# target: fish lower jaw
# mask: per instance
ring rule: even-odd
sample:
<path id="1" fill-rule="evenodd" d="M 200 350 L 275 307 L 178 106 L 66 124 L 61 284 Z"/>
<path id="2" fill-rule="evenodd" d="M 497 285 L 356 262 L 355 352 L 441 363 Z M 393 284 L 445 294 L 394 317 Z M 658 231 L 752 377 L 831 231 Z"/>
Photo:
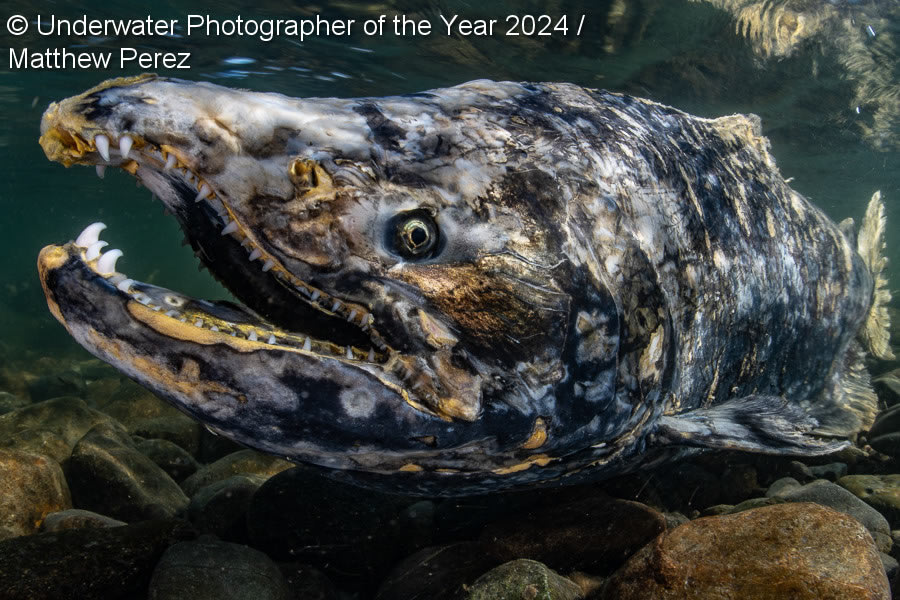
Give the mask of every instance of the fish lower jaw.
<path id="1" fill-rule="evenodd" d="M 154 319 L 158 326 L 162 320 L 164 327 L 181 331 L 181 338 L 190 338 L 203 330 L 207 338 L 205 343 L 209 343 L 208 335 L 213 334 L 212 342 L 219 338 L 223 343 L 235 339 L 258 344 L 261 348 L 282 349 L 341 360 L 363 363 L 382 364 L 388 362 L 388 356 L 383 352 L 373 348 L 364 349 L 352 346 L 343 346 L 295 332 L 287 331 L 247 313 L 243 321 L 230 320 L 213 312 L 214 304 L 206 301 L 192 299 L 175 292 L 137 281 L 116 270 L 118 260 L 124 255 L 120 249 L 102 250 L 109 244 L 99 239 L 100 232 L 106 228 L 105 224 L 98 222 L 87 226 L 73 243 L 81 261 L 108 285 L 115 288 L 125 302 L 132 301 L 158 314 Z M 211 310 L 203 310 L 204 305 Z"/>

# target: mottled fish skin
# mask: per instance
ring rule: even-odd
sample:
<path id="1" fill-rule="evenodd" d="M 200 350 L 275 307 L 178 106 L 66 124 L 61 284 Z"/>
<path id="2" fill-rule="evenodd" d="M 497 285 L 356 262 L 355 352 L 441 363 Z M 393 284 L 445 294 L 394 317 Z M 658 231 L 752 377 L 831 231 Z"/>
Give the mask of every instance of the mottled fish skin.
<path id="1" fill-rule="evenodd" d="M 872 304 L 873 279 L 844 232 L 786 184 L 777 170 L 755 115 L 702 119 L 647 100 L 565 84 L 475 81 L 455 87 L 396 97 L 352 99 L 298 99 L 144 75 L 110 82 L 47 108 L 40 140 L 49 158 L 68 164 L 113 164 L 132 172 L 176 215 L 207 267 L 254 312 L 218 321 L 212 304 L 185 298 L 201 323 L 245 321 L 273 331 L 273 344 L 179 323 L 115 290 L 74 244 L 46 247 L 38 263 L 51 309 L 81 344 L 228 437 L 269 453 L 344 471 L 365 484 L 430 494 L 475 493 L 539 482 L 608 476 L 677 452 L 654 434 L 661 419 L 747 397 L 780 397 L 810 412 L 819 403 L 838 403 L 843 362 Z M 299 340 L 311 327 L 322 342 L 368 344 L 378 358 L 303 349 Z M 128 157 L 100 158 L 94 141 L 97 134 L 134 140 Z M 144 286 L 152 305 L 170 291 Z M 794 453 L 772 439 L 770 453 Z M 220 236 L 221 227 L 233 220 L 235 232 Z M 168 155 L 177 157 L 177 168 L 163 168 Z M 259 249 L 258 262 L 248 261 L 248 248 Z M 322 295 L 298 293 L 299 282 Z"/>

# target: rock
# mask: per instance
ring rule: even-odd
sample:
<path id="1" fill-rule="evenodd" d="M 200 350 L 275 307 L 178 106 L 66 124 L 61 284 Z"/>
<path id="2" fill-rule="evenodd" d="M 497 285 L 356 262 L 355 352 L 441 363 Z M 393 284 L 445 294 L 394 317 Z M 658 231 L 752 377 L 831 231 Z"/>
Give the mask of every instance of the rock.
<path id="1" fill-rule="evenodd" d="M 889 581 L 894 579 L 900 571 L 900 563 L 890 555 L 883 552 L 879 552 L 880 557 L 885 571 L 886 576 Z"/>
<path id="2" fill-rule="evenodd" d="M 404 559 L 395 567 L 381 585 L 376 596 L 376 600 L 406 600 L 412 598 L 427 598 L 431 600 L 457 600 L 465 597 L 465 589 L 484 573 L 500 564 L 486 553 L 484 545 L 479 542 L 458 542 L 453 544 L 425 548 Z"/>
<path id="3" fill-rule="evenodd" d="M 93 512 L 79 509 L 70 509 L 48 514 L 42 523 L 40 530 L 44 532 L 51 532 L 82 528 L 96 528 L 117 527 L 126 525 L 125 522 Z"/>
<path id="4" fill-rule="evenodd" d="M 129 432 L 147 439 L 157 438 L 169 441 L 177 445 L 192 456 L 199 452 L 201 424 L 187 416 L 182 414 L 177 415 L 164 416 L 133 421 L 129 427 Z"/>
<path id="5" fill-rule="evenodd" d="M 253 496 L 247 514 L 248 535 L 252 546 L 265 552 L 276 560 L 299 560 L 321 569 L 328 575 L 340 578 L 342 589 L 349 585 L 368 587 L 380 581 L 398 559 L 414 551 L 405 544 L 405 533 L 399 529 L 399 516 L 403 509 L 418 500 L 360 488 L 323 477 L 316 468 L 299 466 L 277 474 L 267 480 Z"/>
<path id="6" fill-rule="evenodd" d="M 810 467 L 810 471 L 816 479 L 825 479 L 829 481 L 835 482 L 848 473 L 848 466 L 846 463 L 838 462 L 834 462 L 823 465 Z"/>
<path id="7" fill-rule="evenodd" d="M 869 438 L 869 445 L 877 451 L 892 457 L 896 458 L 900 457 L 900 432 L 892 432 Z"/>
<path id="8" fill-rule="evenodd" d="M 295 466 L 294 464 L 279 458 L 261 453 L 253 450 L 246 449 L 228 455 L 219 460 L 200 469 L 181 483 L 181 487 L 188 496 L 192 496 L 203 487 L 232 476 L 241 474 L 256 475 L 267 479 L 280 472 Z"/>
<path id="9" fill-rule="evenodd" d="M 782 495 L 791 490 L 801 487 L 801 483 L 792 477 L 785 477 L 775 481 L 771 484 L 766 492 L 766 497 L 770 497 Z"/>
<path id="10" fill-rule="evenodd" d="M 76 442 L 90 429 L 101 422 L 116 425 L 110 417 L 98 411 L 88 408 L 82 399 L 74 397 L 61 397 L 32 404 L 0 416 L 0 440 L 4 440 L 25 432 L 50 432 L 65 442 L 65 456 L 59 456 L 56 452 L 61 452 L 62 448 L 54 452 L 53 458 L 59 461 L 64 460 Z M 20 434 L 19 440 L 35 440 L 36 434 L 30 433 L 23 438 Z"/>
<path id="11" fill-rule="evenodd" d="M 538 562 L 525 559 L 521 559 L 506 563 L 484 574 L 472 585 L 466 598 L 470 600 L 533 600 L 537 599 L 556 600 L 576 600 L 582 598 L 582 590 L 578 585 Z"/>
<path id="12" fill-rule="evenodd" d="M 0 415 L 8 413 L 28 405 L 30 404 L 29 400 L 21 398 L 5 391 L 0 391 Z"/>
<path id="13" fill-rule="evenodd" d="M 666 524 L 666 529 L 671 529 L 685 523 L 689 521 L 690 519 L 684 515 L 678 512 L 668 512 L 663 514 Z"/>
<path id="14" fill-rule="evenodd" d="M 200 466 L 194 458 L 182 447 L 171 441 L 164 439 L 147 439 L 135 441 L 135 448 L 150 459 L 167 473 L 176 482 L 183 480 L 197 471 Z"/>
<path id="15" fill-rule="evenodd" d="M 300 563 L 282 563 L 278 565 L 287 583 L 291 596 L 295 600 L 339 600 L 340 594 L 325 574 L 312 566 Z"/>
<path id="16" fill-rule="evenodd" d="M 788 502 L 814 502 L 821 505 L 826 506 L 855 518 L 865 526 L 870 532 L 890 537 L 890 528 L 886 519 L 876 510 L 839 485 L 823 480 L 818 480 L 803 486 L 789 489 L 773 497 L 781 498 Z"/>
<path id="17" fill-rule="evenodd" d="M 200 532 L 211 534 L 223 539 L 233 541 L 247 541 L 246 515 L 252 497 L 259 487 L 265 482 L 266 478 L 255 475 L 236 475 L 226 479 L 215 482 L 199 490 L 191 499 L 188 509 L 188 518 Z"/>
<path id="18" fill-rule="evenodd" d="M 178 485 L 159 467 L 135 448 L 129 436 L 121 429 L 102 424 L 90 430 L 75 446 L 65 469 L 75 506 L 107 515 L 128 522 L 151 518 L 160 518 L 174 516 L 186 509 L 189 501 Z"/>
<path id="19" fill-rule="evenodd" d="M 153 572 L 148 595 L 149 600 L 181 600 L 188 597 L 194 600 L 290 600 L 290 595 L 287 585 L 277 565 L 264 554 L 246 546 L 214 540 L 203 540 L 176 543 L 166 550 Z"/>
<path id="20" fill-rule="evenodd" d="M 883 374 L 873 379 L 872 383 L 875 390 L 879 397 L 887 406 L 892 407 L 900 403 L 900 369 L 893 369 L 895 370 Z"/>
<path id="21" fill-rule="evenodd" d="M 900 475 L 895 474 L 891 475 L 851 475 L 841 478 L 837 483 L 882 514 L 890 523 L 893 528 L 900 528 Z"/>
<path id="22" fill-rule="evenodd" d="M 71 453 L 72 445 L 52 431 L 33 429 L 25 429 L 0 440 L 0 446 L 11 449 L 47 456 L 60 464 L 68 458 Z"/>
<path id="23" fill-rule="evenodd" d="M 789 464 L 789 472 L 792 477 L 802 483 L 807 483 L 816 479 L 809 466 L 799 461 L 791 461 Z"/>
<path id="24" fill-rule="evenodd" d="M 707 509 L 702 512 L 702 516 L 712 516 L 733 514 L 766 506 L 771 506 L 776 504 L 785 503 L 784 499 L 776 496 L 774 497 L 755 498 L 749 499 L 736 505 L 717 505 Z"/>
<path id="25" fill-rule="evenodd" d="M 129 380 L 122 380 L 120 386 L 110 397 L 96 400 L 98 409 L 121 423 L 131 431 L 131 427 L 137 422 L 160 417 L 177 417 L 183 415 L 179 411 L 158 397 L 148 390 Z"/>
<path id="26" fill-rule="evenodd" d="M 866 530 L 858 521 L 834 510 L 811 503 L 786 503 L 724 516 L 701 518 L 664 533 L 633 556 L 609 580 L 602 597 L 612 600 L 654 599 L 733 600 L 757 600 L 783 598 L 798 600 L 889 600 L 890 591 L 879 554 Z"/>
<path id="27" fill-rule="evenodd" d="M 83 396 L 85 391 L 85 383 L 80 373 L 70 369 L 66 369 L 50 374 L 38 376 L 27 382 L 28 392 L 32 402 L 38 402 L 62 396 Z"/>
<path id="28" fill-rule="evenodd" d="M 86 528 L 37 534 L 0 542 L 0 598 L 38 600 L 52 600 L 75 598 L 82 600 L 107 600 L 115 598 L 140 598 L 155 565 L 165 549 L 175 542 L 191 538 L 195 535 L 188 524 L 176 520 L 154 520 L 120 527 L 104 528 Z"/>
<path id="29" fill-rule="evenodd" d="M 195 457 L 202 463 L 212 463 L 228 455 L 245 449 L 245 447 L 221 435 L 212 432 L 208 429 L 204 427 L 201 431 L 200 442 L 200 447 Z"/>
<path id="30" fill-rule="evenodd" d="M 60 467 L 55 461 L 44 456 L 13 450 L 0 450 L 0 540 L 31 534 L 37 530 L 45 516 L 50 513 L 71 508 L 72 503 L 68 487 Z"/>
<path id="31" fill-rule="evenodd" d="M 763 492 L 758 483 L 756 467 L 745 464 L 735 464 L 727 467 L 720 476 L 721 488 L 720 501 L 731 503 L 739 503 L 756 494 Z"/>
<path id="32" fill-rule="evenodd" d="M 612 571 L 631 555 L 666 529 L 665 517 L 654 509 L 639 503 L 597 495 L 550 507 L 542 507 L 487 525 L 480 538 L 489 553 L 501 563 L 524 557 L 539 562 L 555 569 L 582 570 L 594 573 Z"/>

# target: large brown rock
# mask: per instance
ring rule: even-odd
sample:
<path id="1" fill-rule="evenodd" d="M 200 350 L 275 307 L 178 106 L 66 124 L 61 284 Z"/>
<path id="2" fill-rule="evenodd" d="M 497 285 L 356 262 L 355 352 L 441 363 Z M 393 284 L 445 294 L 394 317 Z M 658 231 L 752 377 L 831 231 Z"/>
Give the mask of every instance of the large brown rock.
<path id="1" fill-rule="evenodd" d="M 56 462 L 45 456 L 13 450 L 0 450 L 0 540 L 30 534 L 36 531 L 47 514 L 71 508 L 72 504 L 69 490 L 61 468 Z"/>
<path id="2" fill-rule="evenodd" d="M 697 519 L 664 533 L 637 553 L 610 578 L 603 597 L 612 600 L 782 600 L 890 600 L 890 590 L 878 552 L 868 531 L 856 520 L 842 513 L 811 503 L 786 503 L 728 515 Z"/>

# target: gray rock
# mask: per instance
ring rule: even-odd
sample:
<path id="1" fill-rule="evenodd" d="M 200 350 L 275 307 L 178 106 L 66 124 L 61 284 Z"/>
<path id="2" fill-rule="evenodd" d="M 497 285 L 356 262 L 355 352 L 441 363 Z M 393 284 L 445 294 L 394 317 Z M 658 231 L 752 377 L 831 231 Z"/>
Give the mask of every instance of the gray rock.
<path id="1" fill-rule="evenodd" d="M 839 479 L 838 484 L 881 513 L 891 524 L 893 528 L 900 527 L 900 473 L 891 475 L 850 475 Z"/>
<path id="2" fill-rule="evenodd" d="M 33 432 L 51 432 L 65 443 L 65 447 L 56 447 L 52 457 L 60 462 L 66 458 L 74 445 L 86 432 L 99 423 L 116 424 L 109 416 L 89 408 L 82 399 L 74 397 L 60 397 L 32 404 L 0 416 L 0 440 L 7 440 L 15 436 L 18 441 L 32 441 L 43 436 Z"/>
<path id="3" fill-rule="evenodd" d="M 68 487 L 60 467 L 55 461 L 44 456 L 13 450 L 0 450 L 0 540 L 34 533 L 48 513 L 71 508 L 72 503 Z"/>
<path id="4" fill-rule="evenodd" d="M 465 595 L 464 589 L 471 585 L 476 579 L 499 564 L 497 560 L 487 554 L 484 545 L 479 542 L 458 542 L 453 544 L 423 548 L 405 559 L 395 566 L 388 577 L 383 581 L 376 596 L 376 600 L 407 600 L 413 598 L 427 598 L 431 600 L 457 600 Z"/>
<path id="5" fill-rule="evenodd" d="M 892 407 L 900 403 L 900 369 L 893 369 L 895 370 L 883 374 L 873 379 L 873 385 L 879 397 L 887 406 Z"/>
<path id="6" fill-rule="evenodd" d="M 122 521 L 90 511 L 78 509 L 70 509 L 48 514 L 44 520 L 40 528 L 42 532 L 48 532 L 61 531 L 70 529 L 89 528 L 98 528 L 117 527 L 127 525 Z"/>
<path id="7" fill-rule="evenodd" d="M 717 505 L 707 509 L 702 512 L 702 516 L 706 516 L 729 515 L 767 506 L 783 503 L 786 501 L 782 498 L 777 496 L 771 496 L 773 497 L 754 498 L 746 500 L 736 505 Z"/>
<path id="8" fill-rule="evenodd" d="M 85 528 L 37 534 L 0 542 L 0 599 L 52 600 L 71 599 L 86 600 L 106 600 L 122 598 L 141 598 L 154 566 L 166 548 L 172 544 L 196 536 L 188 524 L 176 520 L 153 520 L 126 526 L 106 528 Z"/>
<path id="9" fill-rule="evenodd" d="M 656 510 L 637 502 L 612 498 L 595 495 L 536 508 L 523 514 L 511 514 L 505 519 L 492 523 L 485 527 L 480 538 L 487 550 L 501 563 L 520 558 L 528 558 L 555 569 L 580 570 L 595 573 L 611 572 L 642 547 L 666 529 L 665 517 Z"/>
<path id="10" fill-rule="evenodd" d="M 886 575 L 889 581 L 894 579 L 900 571 L 900 563 L 890 555 L 883 552 L 879 552 L 880 557 L 885 570 Z"/>
<path id="11" fill-rule="evenodd" d="M 161 468 L 174 480 L 178 482 L 183 480 L 197 471 L 200 466 L 191 454 L 174 442 L 164 439 L 144 439 L 135 441 L 135 448 L 149 458 Z"/>
<path id="12" fill-rule="evenodd" d="M 809 466 L 799 461 L 791 461 L 789 464 L 789 472 L 792 477 L 802 483 L 806 483 L 815 480 L 816 478 L 813 474 Z"/>
<path id="13" fill-rule="evenodd" d="M 188 496 L 192 496 L 203 487 L 235 475 L 248 474 L 268 478 L 278 473 L 294 466 L 294 464 L 279 458 L 264 454 L 253 450 L 246 449 L 228 455 L 219 460 L 200 469 L 181 483 L 182 488 Z"/>
<path id="14" fill-rule="evenodd" d="M 848 515 L 858 520 L 873 534 L 877 532 L 890 537 L 890 528 L 884 516 L 840 485 L 823 480 L 818 480 L 806 485 L 795 488 L 789 488 L 772 497 L 782 498 L 787 502 L 813 502 L 833 509 Z M 841 479 L 842 483 L 847 477 Z"/>
<path id="15" fill-rule="evenodd" d="M 81 374 L 71 369 L 65 369 L 53 373 L 40 375 L 28 381 L 27 386 L 30 398 L 34 403 L 62 396 L 83 396 L 85 391 L 85 383 Z"/>
<path id="16" fill-rule="evenodd" d="M 245 546 L 214 540 L 197 540 L 199 541 L 177 543 L 166 550 L 155 569 L 150 583 L 148 598 L 152 600 L 182 600 L 187 597 L 193 600 L 290 600 L 290 594 L 285 580 L 277 565 L 264 554 Z"/>
<path id="17" fill-rule="evenodd" d="M 467 600 L 529 600 L 533 599 L 560 600 L 576 600 L 583 597 L 582 590 L 578 585 L 538 562 L 525 559 L 518 559 L 504 564 L 491 570 L 476 580 L 469 590 Z"/>
<path id="18" fill-rule="evenodd" d="M 5 391 L 0 391 L 0 415 L 5 414 L 26 406 L 31 403 L 26 399 L 21 398 Z"/>
<path id="19" fill-rule="evenodd" d="M 666 529 L 671 529 L 678 526 L 688 522 L 690 519 L 681 513 L 677 512 L 667 512 L 663 513 L 666 523 Z"/>
<path id="20" fill-rule="evenodd" d="M 287 583 L 291 596 L 295 600 L 339 600 L 340 594 L 325 574 L 314 567 L 300 563 L 280 563 L 278 565 Z"/>
<path id="21" fill-rule="evenodd" d="M 200 532 L 211 534 L 223 539 L 235 541 L 242 541 L 247 539 L 246 524 L 246 515 L 251 499 L 258 488 L 266 481 L 265 477 L 253 475 L 236 475 L 226 479 L 215 482 L 199 490 L 191 499 L 188 509 L 188 518 Z"/>
<path id="22" fill-rule="evenodd" d="M 0 440 L 0 447 L 47 456 L 60 463 L 66 460 L 71 453 L 72 445 L 54 432 L 40 429 L 24 429 Z"/>
<path id="23" fill-rule="evenodd" d="M 798 488 L 801 486 L 800 482 L 792 477 L 784 477 L 773 482 L 768 489 L 766 493 L 766 497 L 776 496 L 787 492 L 792 489 Z"/>
<path id="24" fill-rule="evenodd" d="M 129 429 L 137 422 L 149 419 L 168 416 L 178 417 L 182 414 L 176 409 L 158 397 L 148 390 L 129 380 L 123 380 L 118 388 L 109 398 L 97 399 L 97 405 L 98 409 L 117 420 Z"/>
<path id="25" fill-rule="evenodd" d="M 196 455 L 199 449 L 202 425 L 198 422 L 183 414 L 178 414 L 138 420 L 133 421 L 129 426 L 129 431 L 133 434 L 149 439 L 160 439 L 167 440 L 175 444 L 191 455 Z"/>
<path id="26" fill-rule="evenodd" d="M 818 479 L 825 479 L 834 482 L 848 474 L 848 466 L 846 463 L 838 462 L 834 462 L 818 466 L 812 466 L 809 468 L 814 477 Z"/>
<path id="27" fill-rule="evenodd" d="M 90 430 L 75 446 L 65 469 L 75 506 L 103 514 L 129 522 L 152 518 L 161 518 L 177 515 L 186 509 L 189 501 L 178 485 L 162 469 L 136 449 L 128 434 L 119 429 L 102 424 Z"/>

